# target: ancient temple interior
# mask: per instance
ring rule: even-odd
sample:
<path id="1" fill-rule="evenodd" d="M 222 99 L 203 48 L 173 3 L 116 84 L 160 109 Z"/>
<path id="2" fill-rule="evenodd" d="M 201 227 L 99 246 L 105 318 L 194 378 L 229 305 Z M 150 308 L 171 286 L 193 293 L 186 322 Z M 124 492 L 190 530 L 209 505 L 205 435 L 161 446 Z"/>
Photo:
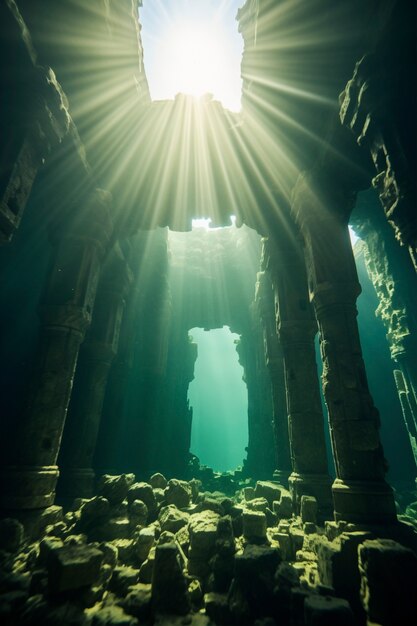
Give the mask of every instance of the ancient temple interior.
<path id="1" fill-rule="evenodd" d="M 417 214 L 416 206 L 417 138 L 416 3 L 410 0 L 228 0 L 166 0 L 0 0 L 0 315 L 1 319 L 0 524 L 0 622 L 6 626 L 406 626 L 417 623 Z M 209 90 L 202 98 L 183 92 L 163 99 L 152 97 L 143 16 L 155 6 L 169 19 L 169 7 L 195 7 L 199 4 L 234 12 L 233 27 L 242 45 L 240 110 L 230 110 Z M 227 60 L 213 55 L 213 73 Z M 203 373 L 203 351 L 214 374 Z"/>

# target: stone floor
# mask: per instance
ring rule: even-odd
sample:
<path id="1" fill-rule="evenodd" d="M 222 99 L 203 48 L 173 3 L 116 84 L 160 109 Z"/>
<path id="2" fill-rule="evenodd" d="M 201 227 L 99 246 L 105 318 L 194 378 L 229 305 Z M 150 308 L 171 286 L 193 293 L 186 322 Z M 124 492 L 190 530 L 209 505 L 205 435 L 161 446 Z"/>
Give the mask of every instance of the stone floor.
<path id="1" fill-rule="evenodd" d="M 75 500 L 67 513 L 59 506 L 52 506 L 32 518 L 30 538 L 16 519 L 7 518 L 0 521 L 0 623 L 5 626 L 104 626 L 167 625 L 282 626 L 404 626 L 414 624 L 417 614 L 417 557 L 411 549 L 392 539 L 395 534 L 357 526 L 331 522 L 318 523 L 316 499 L 303 495 L 299 516 L 293 513 L 291 496 L 285 487 L 273 481 L 238 480 L 231 475 L 206 473 L 203 480 L 169 480 L 157 473 L 146 482 L 137 482 L 134 475 L 104 476 L 99 480 L 96 497 Z M 417 502 L 411 502 L 412 494 L 398 494 L 397 501 L 403 528 L 412 536 L 417 529 Z"/>

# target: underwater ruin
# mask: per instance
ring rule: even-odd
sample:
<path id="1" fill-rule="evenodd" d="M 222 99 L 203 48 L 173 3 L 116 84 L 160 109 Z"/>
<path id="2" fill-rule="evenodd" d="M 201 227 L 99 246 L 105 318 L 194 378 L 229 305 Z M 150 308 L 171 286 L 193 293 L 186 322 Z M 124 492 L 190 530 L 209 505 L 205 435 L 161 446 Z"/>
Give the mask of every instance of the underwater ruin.
<path id="1" fill-rule="evenodd" d="M 401 0 L 0 0 L 0 365 L 0 623 L 9 626 L 410 626 L 417 623 L 417 149 L 416 2 Z M 229 52 L 241 61 L 237 77 L 228 58 Z M 232 16 L 232 36 L 220 20 Z"/>

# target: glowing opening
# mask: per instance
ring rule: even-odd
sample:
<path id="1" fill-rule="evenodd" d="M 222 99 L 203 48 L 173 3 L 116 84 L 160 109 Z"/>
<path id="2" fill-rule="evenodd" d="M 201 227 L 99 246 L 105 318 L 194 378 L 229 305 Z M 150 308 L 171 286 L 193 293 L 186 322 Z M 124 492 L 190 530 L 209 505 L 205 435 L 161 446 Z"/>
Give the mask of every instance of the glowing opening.
<path id="1" fill-rule="evenodd" d="M 213 228 L 209 225 L 213 222 L 211 218 L 196 218 L 192 219 L 192 229 L 217 230 L 220 228 L 228 228 L 236 226 L 236 216 L 231 214 L 230 219 L 230 226 L 221 227 Z"/>
<path id="2" fill-rule="evenodd" d="M 188 398 L 193 411 L 191 439 L 191 452 L 197 456 L 202 464 L 207 465 L 218 471 L 231 471 L 242 465 L 245 454 L 245 448 L 248 444 L 248 408 L 247 389 L 243 379 L 243 368 L 239 363 L 235 345 L 240 336 L 231 332 L 229 327 L 225 326 L 223 328 L 205 331 L 201 328 L 193 328 L 189 333 L 198 346 L 198 357 L 195 365 L 194 378 L 189 387 Z"/>
<path id="3" fill-rule="evenodd" d="M 349 225 L 348 227 L 352 246 L 353 247 L 360 238 L 356 233 L 353 228 Z"/>
<path id="4" fill-rule="evenodd" d="M 177 93 L 185 93 L 199 98 L 208 93 L 222 102 L 223 106 L 233 111 L 239 111 L 241 94 L 240 64 L 243 48 L 243 41 L 238 31 L 235 17 L 242 0 L 171 0 L 155 3 L 148 0 L 140 10 L 140 18 L 144 51 L 144 63 L 152 98 L 156 100 L 163 99 L 173 99 Z"/>

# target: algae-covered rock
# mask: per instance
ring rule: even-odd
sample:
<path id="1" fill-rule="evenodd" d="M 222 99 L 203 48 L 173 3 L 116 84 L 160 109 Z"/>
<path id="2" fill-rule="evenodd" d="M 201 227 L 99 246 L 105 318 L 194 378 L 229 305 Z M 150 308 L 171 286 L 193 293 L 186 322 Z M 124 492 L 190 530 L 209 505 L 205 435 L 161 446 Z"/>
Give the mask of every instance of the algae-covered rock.
<path id="1" fill-rule="evenodd" d="M 191 501 L 192 493 L 192 489 L 190 485 L 185 481 L 181 481 L 176 479 L 172 479 L 168 481 L 167 487 L 165 491 L 165 496 L 168 504 L 172 504 L 179 508 L 187 508 Z"/>

